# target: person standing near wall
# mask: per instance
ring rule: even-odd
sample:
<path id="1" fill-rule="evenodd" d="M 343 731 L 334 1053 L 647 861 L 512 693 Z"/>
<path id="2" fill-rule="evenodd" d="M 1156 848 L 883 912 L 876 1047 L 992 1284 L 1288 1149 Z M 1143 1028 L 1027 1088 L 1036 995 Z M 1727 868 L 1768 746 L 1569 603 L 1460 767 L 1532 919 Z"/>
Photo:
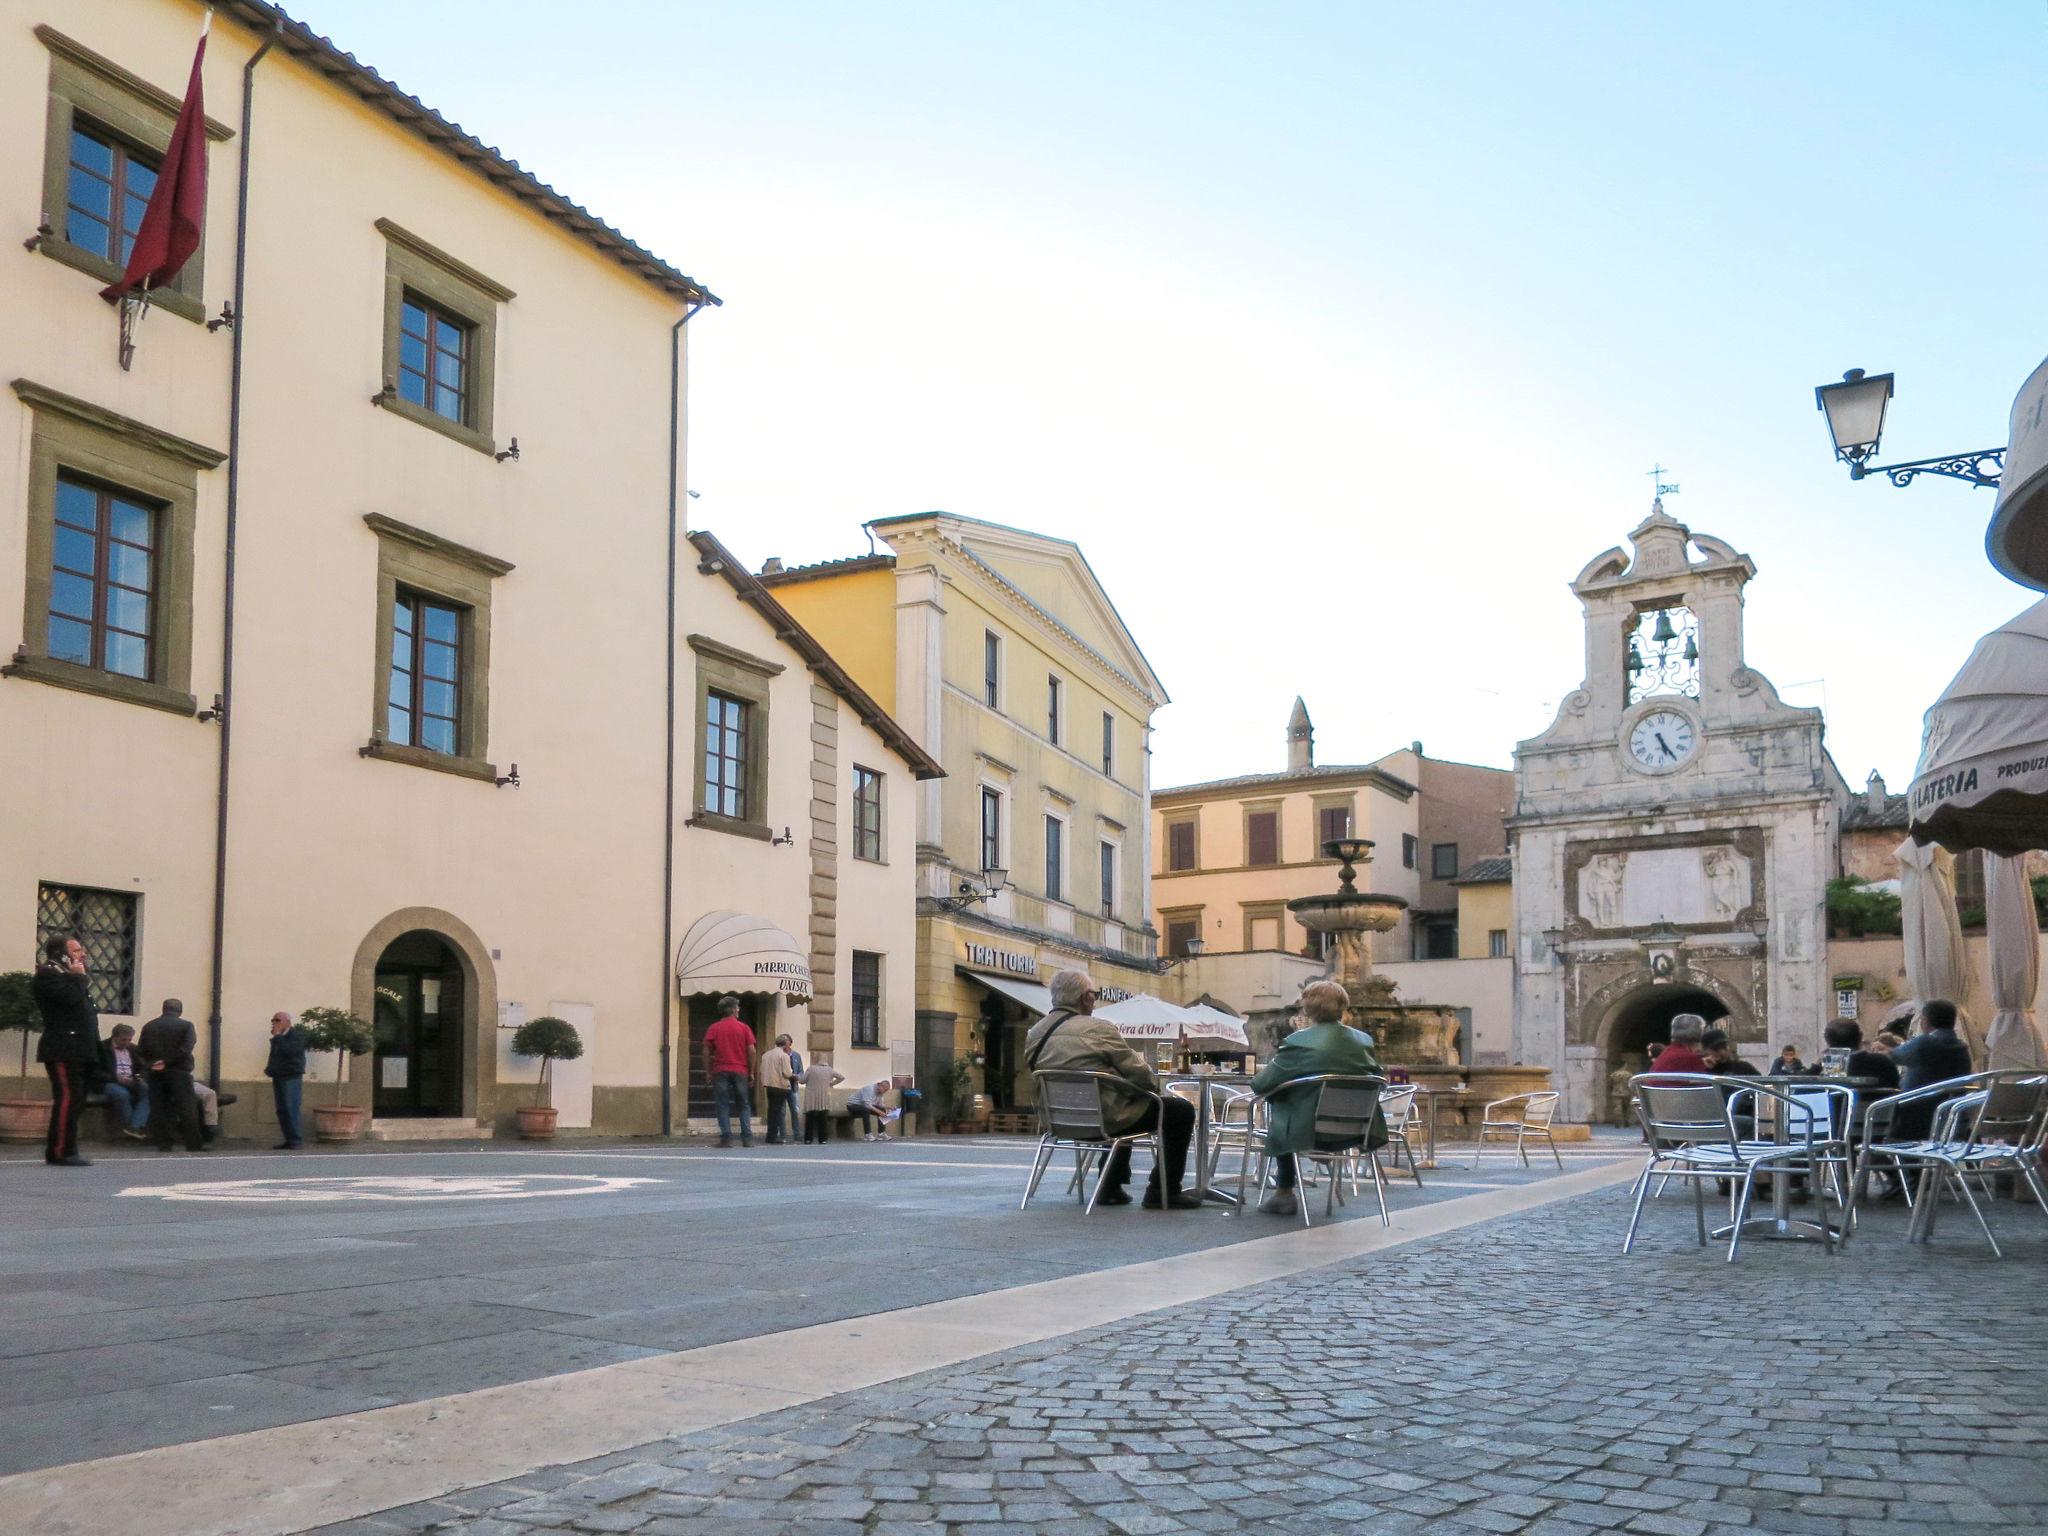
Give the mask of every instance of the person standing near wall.
<path id="1" fill-rule="evenodd" d="M 183 1016 L 182 1004 L 177 998 L 164 999 L 160 1015 L 143 1026 L 137 1052 L 149 1066 L 152 1104 L 151 1134 L 159 1151 L 170 1151 L 174 1136 L 182 1138 L 188 1151 L 206 1151 L 198 1105 L 193 1089 L 194 1057 L 197 1041 L 195 1026 Z"/>
<path id="2" fill-rule="evenodd" d="M 709 1027 L 704 1038 L 705 1063 L 719 1126 L 719 1147 L 732 1146 L 732 1118 L 737 1115 L 741 1147 L 751 1147 L 752 1141 L 749 1103 L 757 1042 L 752 1030 L 738 1018 L 739 998 L 730 996 L 720 998 L 720 1017 Z"/>
<path id="3" fill-rule="evenodd" d="M 803 1074 L 802 1103 L 804 1114 L 803 1140 L 807 1144 L 826 1144 L 831 1137 L 831 1088 L 844 1082 L 843 1076 L 833 1069 L 828 1060 L 821 1056 L 815 1059 Z"/>
<path id="4" fill-rule="evenodd" d="M 282 1138 L 274 1150 L 295 1150 L 302 1146 L 300 1115 L 307 1050 L 304 1037 L 296 1028 L 289 1013 L 279 1010 L 270 1020 L 269 1055 L 264 1072 L 272 1080 L 274 1104 Z"/>
<path id="5" fill-rule="evenodd" d="M 792 1063 L 786 1048 L 787 1036 L 780 1036 L 770 1049 L 762 1053 L 759 1061 L 760 1079 L 765 1092 L 766 1142 L 772 1146 L 795 1140 L 797 1133 L 791 1088 L 793 1077 Z M 785 1118 L 789 1122 L 786 1136 L 784 1128 Z"/>
<path id="6" fill-rule="evenodd" d="M 97 1012 L 90 998 L 84 947 L 76 938 L 58 937 L 46 941 L 43 961 L 32 978 L 31 993 L 43 1021 L 36 1059 L 44 1065 L 51 1084 L 52 1108 L 46 1142 L 46 1164 L 76 1167 L 91 1166 L 79 1151 L 77 1128 L 87 1089 L 87 1077 L 98 1066 L 100 1047 Z"/>

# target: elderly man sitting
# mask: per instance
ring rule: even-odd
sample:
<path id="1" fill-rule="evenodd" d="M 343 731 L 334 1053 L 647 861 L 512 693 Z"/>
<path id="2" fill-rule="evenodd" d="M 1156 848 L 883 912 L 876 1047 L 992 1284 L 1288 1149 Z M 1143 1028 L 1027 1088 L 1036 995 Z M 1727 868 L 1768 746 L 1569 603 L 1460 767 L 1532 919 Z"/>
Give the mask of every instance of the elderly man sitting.
<path id="1" fill-rule="evenodd" d="M 1049 984 L 1054 1008 L 1027 1034 L 1025 1060 L 1028 1071 L 1082 1071 L 1115 1074 L 1146 1095 L 1160 1092 L 1156 1073 L 1111 1024 L 1091 1017 L 1098 994 L 1090 977 L 1079 969 L 1056 972 Z M 1115 1085 L 1105 1091 L 1105 1121 L 1111 1135 L 1130 1135 L 1159 1128 L 1165 1157 L 1166 1203 L 1171 1208 L 1199 1208 L 1202 1202 L 1180 1187 L 1195 1120 L 1194 1105 L 1175 1097 L 1164 1098 L 1164 1126 L 1159 1125 L 1161 1102 Z M 1124 1144 L 1112 1154 L 1097 1204 L 1128 1205 L 1130 1147 Z M 1161 1170 L 1155 1167 L 1143 1201 L 1145 1209 L 1161 1208 Z"/>
<path id="2" fill-rule="evenodd" d="M 1297 1215 L 1297 1153 L 1331 1148 L 1320 1147 L 1314 1132 L 1315 1092 L 1308 1089 L 1293 1093 L 1276 1092 L 1294 1080 L 1321 1075 L 1383 1076 L 1371 1036 L 1342 1023 L 1349 997 L 1337 982 L 1321 981 L 1304 988 L 1299 1005 L 1308 1025 L 1286 1036 L 1270 1061 L 1252 1081 L 1255 1092 L 1274 1096 L 1266 1143 L 1267 1153 L 1277 1157 L 1276 1187 L 1259 1208 L 1267 1213 Z M 1369 1150 L 1384 1146 L 1388 1139 L 1383 1118 L 1376 1109 L 1366 1145 Z"/>

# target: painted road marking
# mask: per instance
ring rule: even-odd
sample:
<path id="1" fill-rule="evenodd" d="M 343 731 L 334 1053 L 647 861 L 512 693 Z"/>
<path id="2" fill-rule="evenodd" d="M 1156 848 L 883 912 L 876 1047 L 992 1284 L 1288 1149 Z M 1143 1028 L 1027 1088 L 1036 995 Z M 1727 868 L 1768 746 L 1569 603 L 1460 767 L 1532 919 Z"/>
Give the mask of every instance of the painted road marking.
<path id="1" fill-rule="evenodd" d="M 247 1203 L 298 1203 L 352 1201 L 390 1202 L 499 1200 L 609 1193 L 666 1180 L 594 1175 L 512 1174 L 468 1176 L 367 1176 L 348 1178 L 284 1178 L 194 1182 L 124 1188 L 119 1195 L 169 1200 Z"/>

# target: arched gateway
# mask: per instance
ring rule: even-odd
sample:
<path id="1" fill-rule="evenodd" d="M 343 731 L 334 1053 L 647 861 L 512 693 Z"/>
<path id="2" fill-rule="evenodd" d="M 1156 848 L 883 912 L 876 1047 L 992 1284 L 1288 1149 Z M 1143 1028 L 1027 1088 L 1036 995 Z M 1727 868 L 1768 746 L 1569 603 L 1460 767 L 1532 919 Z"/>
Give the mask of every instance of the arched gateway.
<path id="1" fill-rule="evenodd" d="M 445 910 L 421 907 L 396 911 L 373 927 L 359 946 L 352 969 L 352 1011 L 372 1023 L 377 1041 L 366 1071 L 367 1092 L 360 1083 L 350 1099 L 369 1102 L 374 1118 L 490 1118 L 497 1075 L 494 1042 L 487 1030 L 497 1014 L 495 971 L 487 948 L 469 926 Z"/>

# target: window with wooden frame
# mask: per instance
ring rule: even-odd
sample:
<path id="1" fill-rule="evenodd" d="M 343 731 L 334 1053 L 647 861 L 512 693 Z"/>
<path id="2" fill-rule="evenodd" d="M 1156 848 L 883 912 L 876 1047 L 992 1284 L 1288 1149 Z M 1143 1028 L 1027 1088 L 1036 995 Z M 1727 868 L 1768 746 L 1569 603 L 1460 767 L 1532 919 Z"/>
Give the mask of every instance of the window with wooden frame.
<path id="1" fill-rule="evenodd" d="M 33 416 L 28 439 L 22 641 L 2 673 L 188 715 L 197 711 L 190 689 L 194 540 L 199 473 L 220 463 L 224 455 L 27 380 L 18 378 L 11 387 Z"/>
<path id="2" fill-rule="evenodd" d="M 704 809 L 713 814 L 741 821 L 754 819 L 749 801 L 749 769 L 751 755 L 749 702 L 712 689 L 708 694 L 705 717 L 704 752 Z"/>
<path id="3" fill-rule="evenodd" d="M 1278 809 L 1247 810 L 1245 818 L 1246 865 L 1251 866 L 1272 866 L 1281 862 L 1279 816 Z"/>
<path id="4" fill-rule="evenodd" d="M 54 499 L 47 636 L 48 654 L 55 659 L 144 681 L 155 681 L 153 637 L 160 508 L 129 493 L 67 473 L 58 474 Z"/>
<path id="5" fill-rule="evenodd" d="M 858 859 L 878 863 L 883 861 L 883 774 L 856 764 L 854 771 L 853 804 L 854 838 L 854 856 Z"/>
<path id="6" fill-rule="evenodd" d="M 878 1048 L 882 1045 L 881 1024 L 881 980 L 882 958 L 879 954 L 855 950 L 852 955 L 851 1006 L 851 1045 L 856 1048 Z"/>
<path id="7" fill-rule="evenodd" d="M 1116 908 L 1117 868 L 1120 850 L 1118 844 L 1102 839 L 1099 843 L 1099 877 L 1100 899 L 1103 915 L 1112 916 Z"/>
<path id="8" fill-rule="evenodd" d="M 1164 942 L 1167 958 L 1183 958 L 1191 954 L 1191 945 L 1201 937 L 1201 914 L 1197 912 L 1186 915 L 1167 915 L 1165 921 Z"/>
<path id="9" fill-rule="evenodd" d="M 1323 804 L 1317 808 L 1318 839 L 1316 852 L 1320 856 L 1327 856 L 1327 846 L 1330 842 L 1351 837 L 1352 833 L 1352 807 L 1348 804 Z"/>
<path id="10" fill-rule="evenodd" d="M 984 630 L 984 663 L 983 696 L 985 705 L 991 709 L 1001 709 L 1001 678 L 1002 644 L 1001 637 L 992 630 Z"/>
<path id="11" fill-rule="evenodd" d="M 1065 901 L 1064 855 L 1065 851 L 1066 823 L 1062 818 L 1049 814 L 1044 817 L 1045 882 L 1044 895 L 1050 901 Z"/>
<path id="12" fill-rule="evenodd" d="M 1454 843 L 1437 843 L 1432 845 L 1432 878 L 1440 880 L 1455 878 L 1458 872 L 1458 845 Z"/>
<path id="13" fill-rule="evenodd" d="M 50 938 L 76 938 L 86 952 L 89 998 L 97 1011 L 124 1016 L 136 1014 L 139 898 L 134 892 L 118 892 L 45 882 L 38 885 L 36 917 L 38 951 Z"/>
<path id="14" fill-rule="evenodd" d="M 1193 816 L 1168 822 L 1166 828 L 1167 852 L 1167 868 L 1169 872 L 1192 871 L 1198 867 L 1197 821 Z"/>
<path id="15" fill-rule="evenodd" d="M 1102 711 L 1102 770 L 1105 776 L 1114 778 L 1116 757 L 1115 748 L 1115 715 L 1109 711 Z"/>
<path id="16" fill-rule="evenodd" d="M 123 273 L 180 110 L 181 98 L 47 25 L 33 29 L 49 53 L 49 84 L 40 209 L 47 231 L 34 247 L 40 254 L 85 273 L 101 285 L 117 280 Z M 152 306 L 194 322 L 204 320 L 203 275 L 206 239 L 202 228 L 200 245 L 171 284 L 151 290 Z M 217 143 L 234 137 L 231 129 L 209 117 L 203 122 L 208 140 Z M 182 92 L 183 73 L 175 81 Z"/>
<path id="17" fill-rule="evenodd" d="M 363 756 L 494 782 L 498 771 L 488 759 L 490 622 L 495 580 L 512 571 L 512 564 L 374 512 L 363 519 L 378 539 L 377 648 L 371 738 Z"/>
<path id="18" fill-rule="evenodd" d="M 1417 867 L 1419 854 L 1419 839 L 1416 835 L 1403 833 L 1402 838 L 1402 862 L 1404 868 L 1413 869 Z"/>
<path id="19" fill-rule="evenodd" d="M 463 633 L 468 617 L 462 607 L 422 592 L 400 588 L 393 602 L 386 736 L 389 743 L 454 756 L 462 751 L 463 664 Z"/>
<path id="20" fill-rule="evenodd" d="M 494 452 L 495 358 L 498 308 L 513 299 L 514 292 L 386 218 L 375 222 L 386 241 L 385 319 L 381 371 L 383 386 L 373 398 L 374 403 L 485 453 Z"/>
<path id="21" fill-rule="evenodd" d="M 708 635 L 692 634 L 685 637 L 696 657 L 696 747 L 693 770 L 693 811 L 685 824 L 766 841 L 776 835 L 768 823 L 768 766 L 773 737 L 770 725 L 771 683 L 786 668 Z"/>
<path id="22" fill-rule="evenodd" d="M 1062 680 L 1056 675 L 1049 675 L 1047 681 L 1047 742 L 1056 746 L 1062 742 Z"/>
<path id="23" fill-rule="evenodd" d="M 1506 958 L 1509 954 L 1507 929 L 1491 929 L 1488 936 L 1488 950 L 1489 958 Z"/>
<path id="24" fill-rule="evenodd" d="M 982 871 L 987 871 L 1005 867 L 1002 848 L 1002 821 L 1003 799 L 1001 791 L 984 785 L 980 797 L 980 838 Z"/>

